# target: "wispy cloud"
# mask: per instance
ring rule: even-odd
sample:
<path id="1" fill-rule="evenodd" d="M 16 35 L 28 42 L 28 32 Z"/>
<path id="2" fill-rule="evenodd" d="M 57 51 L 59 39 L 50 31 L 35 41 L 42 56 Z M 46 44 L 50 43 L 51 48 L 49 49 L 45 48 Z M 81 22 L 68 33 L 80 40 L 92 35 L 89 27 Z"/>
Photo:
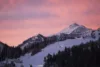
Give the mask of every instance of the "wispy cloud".
<path id="1" fill-rule="evenodd" d="M 41 33 L 45 35 L 49 35 L 58 32 L 69 25 L 73 23 L 73 21 L 78 22 L 76 23 L 82 24 L 88 27 L 95 29 L 99 27 L 100 27 L 100 0 L 0 0 L 0 32 L 0 39 L 1 41 L 5 41 L 9 44 L 13 44 L 16 45 L 28 37 L 32 36 L 36 34 Z M 12 43 L 12 40 L 16 41 Z M 10 36 L 11 38 L 11 39 L 9 38 Z M 23 34 L 24 32 L 24 36 Z"/>
<path id="2" fill-rule="evenodd" d="M 31 13 L 24 12 L 26 13 L 22 12 L 18 13 L 20 12 L 16 13 L 10 13 L 6 14 L 8 13 L 4 14 L 0 14 L 0 18 L 1 22 L 3 20 L 21 20 L 34 19 L 43 19 L 46 18 L 44 19 L 49 18 L 54 18 L 59 17 L 57 15 L 46 12 L 29 12 Z"/>

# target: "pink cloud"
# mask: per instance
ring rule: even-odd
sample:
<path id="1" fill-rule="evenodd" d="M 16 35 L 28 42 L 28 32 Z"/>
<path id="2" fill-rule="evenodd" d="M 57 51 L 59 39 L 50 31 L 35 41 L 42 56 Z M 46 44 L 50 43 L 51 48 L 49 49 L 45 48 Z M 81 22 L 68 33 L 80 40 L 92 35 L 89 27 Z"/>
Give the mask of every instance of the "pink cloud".
<path id="1" fill-rule="evenodd" d="M 84 25 L 90 28 L 96 29 L 96 28 L 100 27 L 100 0 L 10 0 L 4 1 L 6 0 L 0 0 L 0 32 L 0 40 L 5 42 L 9 44 L 10 45 L 17 45 L 21 43 L 24 40 L 30 37 L 39 33 L 43 34 L 44 35 L 49 35 L 54 34 L 58 32 L 64 28 L 67 27 L 74 22 L 76 22 L 80 24 Z"/>

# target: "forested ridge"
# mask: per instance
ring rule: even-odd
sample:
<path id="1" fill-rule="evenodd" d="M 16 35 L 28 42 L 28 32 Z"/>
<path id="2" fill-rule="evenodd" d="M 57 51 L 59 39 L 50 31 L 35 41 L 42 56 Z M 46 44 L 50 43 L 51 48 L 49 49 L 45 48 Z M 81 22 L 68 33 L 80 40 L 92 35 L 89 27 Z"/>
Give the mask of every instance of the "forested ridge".
<path id="1" fill-rule="evenodd" d="M 77 45 L 76 45 L 70 48 L 67 47 L 63 50 L 65 51 L 60 51 L 56 54 L 50 55 L 52 54 L 48 54 L 44 59 L 44 63 L 45 61 L 44 66 L 45 67 L 100 67 L 100 37 L 99 40 L 95 42 L 91 41 L 85 44 L 81 43 L 83 44 Z"/>

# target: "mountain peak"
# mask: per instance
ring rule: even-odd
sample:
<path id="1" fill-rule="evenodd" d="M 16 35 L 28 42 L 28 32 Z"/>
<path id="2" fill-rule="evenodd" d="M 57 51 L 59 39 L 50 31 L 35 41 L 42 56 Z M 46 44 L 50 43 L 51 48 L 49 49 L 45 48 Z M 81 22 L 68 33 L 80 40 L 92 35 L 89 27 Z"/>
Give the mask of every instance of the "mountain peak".
<path id="1" fill-rule="evenodd" d="M 74 23 L 70 25 L 69 28 L 73 28 L 81 25 L 78 25 L 80 24 Z"/>
<path id="2" fill-rule="evenodd" d="M 63 29 L 60 33 L 65 33 L 69 34 L 74 30 L 81 26 L 82 25 L 76 24 L 78 23 L 74 23 L 72 24 L 67 28 Z"/>
<path id="3" fill-rule="evenodd" d="M 82 25 L 75 23 L 71 24 L 68 28 L 63 29 L 60 33 L 66 33 L 68 34 L 73 33 L 71 32 L 78 30 L 76 31 L 86 30 L 84 31 L 88 30 L 89 30 L 89 29 Z"/>

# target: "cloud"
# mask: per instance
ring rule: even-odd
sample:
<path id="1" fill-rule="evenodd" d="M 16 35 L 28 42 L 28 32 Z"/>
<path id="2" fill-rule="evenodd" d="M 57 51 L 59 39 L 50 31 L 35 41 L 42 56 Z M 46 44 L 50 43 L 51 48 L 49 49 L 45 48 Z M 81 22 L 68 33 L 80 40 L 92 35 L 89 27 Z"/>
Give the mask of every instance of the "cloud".
<path id="1" fill-rule="evenodd" d="M 31 13 L 27 12 L 29 13 L 25 12 L 26 13 L 22 12 L 18 12 L 18 14 L 16 11 L 16 13 L 2 14 L 0 14 L 0 18 L 1 22 L 3 20 L 20 20 L 33 19 L 41 19 L 46 18 L 44 19 L 49 18 L 54 18 L 59 17 L 57 15 L 49 13 L 50 12 L 29 12 Z"/>
<path id="2" fill-rule="evenodd" d="M 36 34 L 41 33 L 44 35 L 48 35 L 59 32 L 60 31 L 64 28 L 69 26 L 69 25 L 73 23 L 72 21 L 74 21 L 78 23 L 94 29 L 100 27 L 100 0 L 0 0 L 0 32 L 0 40 L 5 41 L 8 43 L 16 45 L 25 39 Z M 12 42 L 13 39 L 13 44 Z"/>
<path id="3" fill-rule="evenodd" d="M 100 15 L 100 9 L 94 10 L 95 9 L 91 9 L 86 11 L 83 13 L 86 15 Z"/>
<path id="4" fill-rule="evenodd" d="M 40 6 L 46 4 L 48 0 L 26 0 L 24 1 L 26 5 L 27 5 Z"/>
<path id="5" fill-rule="evenodd" d="M 83 13 L 86 15 L 100 15 L 100 0 L 89 0 L 89 3 L 87 7 L 89 8 Z"/>
<path id="6" fill-rule="evenodd" d="M 8 11 L 7 10 L 16 8 L 17 6 L 21 7 L 19 6 L 36 6 L 34 7 L 45 5 L 48 0 L 0 0 L 0 11 L 6 11 L 4 10 Z"/>

